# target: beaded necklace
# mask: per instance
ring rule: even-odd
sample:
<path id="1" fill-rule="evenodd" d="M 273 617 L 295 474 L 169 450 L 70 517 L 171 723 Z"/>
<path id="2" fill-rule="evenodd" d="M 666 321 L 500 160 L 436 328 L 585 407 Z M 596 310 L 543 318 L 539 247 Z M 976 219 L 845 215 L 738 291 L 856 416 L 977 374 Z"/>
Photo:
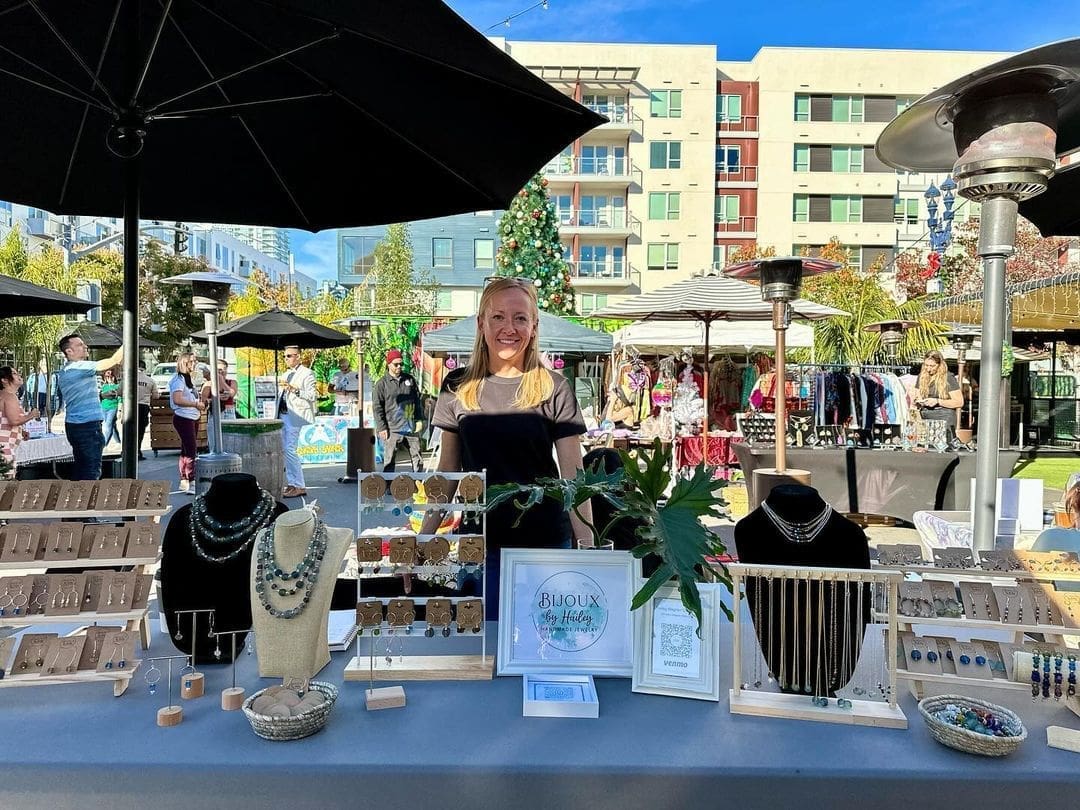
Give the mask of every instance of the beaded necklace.
<path id="1" fill-rule="evenodd" d="M 252 512 L 236 521 L 229 522 L 218 520 L 208 513 L 203 496 L 196 496 L 192 506 L 190 517 L 190 533 L 192 548 L 199 557 L 211 563 L 223 564 L 235 558 L 250 547 L 258 531 L 267 525 L 275 508 L 274 498 L 267 491 L 261 491 L 259 503 Z M 229 550 L 223 554 L 212 554 L 203 545 L 220 548 L 228 546 Z M 238 546 L 230 547 L 236 541 L 241 541 Z"/>
<path id="2" fill-rule="evenodd" d="M 263 607 L 271 616 L 290 620 L 303 613 L 309 603 L 318 578 L 320 568 L 327 545 L 327 535 L 324 523 L 313 513 L 314 525 L 311 538 L 301 562 L 292 571 L 285 571 L 277 561 L 274 540 L 274 526 L 268 526 L 258 533 L 255 549 L 256 561 L 256 592 Z M 285 609 L 271 604 L 270 597 L 287 599 L 301 594 L 300 602 L 293 607 Z"/>
<path id="3" fill-rule="evenodd" d="M 786 521 L 779 516 L 766 502 L 762 502 L 761 507 L 765 514 L 783 536 L 791 542 L 803 544 L 812 542 L 824 528 L 827 524 L 833 512 L 832 507 L 827 504 L 821 513 L 808 521 L 799 523 Z"/>

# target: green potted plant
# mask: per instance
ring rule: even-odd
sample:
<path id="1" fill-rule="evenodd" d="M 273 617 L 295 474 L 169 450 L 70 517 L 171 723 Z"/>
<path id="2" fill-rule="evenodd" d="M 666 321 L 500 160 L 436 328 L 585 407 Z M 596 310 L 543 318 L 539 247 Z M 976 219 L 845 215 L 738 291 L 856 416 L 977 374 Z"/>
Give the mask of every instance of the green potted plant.
<path id="1" fill-rule="evenodd" d="M 714 479 L 711 470 L 702 464 L 695 468 L 690 478 L 678 478 L 672 487 L 673 450 L 656 439 L 650 449 L 639 451 L 637 458 L 620 450 L 623 468 L 608 474 L 596 467 L 579 471 L 574 479 L 543 478 L 529 485 L 510 484 L 494 485 L 488 488 L 487 510 L 510 500 L 520 511 L 515 527 L 531 508 L 549 497 L 561 502 L 566 511 L 573 511 L 591 531 L 595 548 L 611 548 L 609 537 L 614 526 L 625 519 L 638 525 L 636 534 L 640 541 L 631 551 L 638 559 L 655 554 L 660 564 L 634 597 L 630 608 L 637 609 L 648 601 L 660 586 L 674 580 L 685 608 L 701 622 L 701 604 L 696 585 L 698 581 L 719 581 L 731 590 L 730 576 L 722 560 L 727 550 L 719 536 L 701 522 L 702 517 L 718 515 L 727 504 L 717 491 L 727 482 Z M 615 514 L 605 526 L 599 527 L 584 519 L 580 511 L 581 505 L 595 498 L 605 499 L 615 508 Z M 731 614 L 726 604 L 723 609 L 730 619 Z"/>

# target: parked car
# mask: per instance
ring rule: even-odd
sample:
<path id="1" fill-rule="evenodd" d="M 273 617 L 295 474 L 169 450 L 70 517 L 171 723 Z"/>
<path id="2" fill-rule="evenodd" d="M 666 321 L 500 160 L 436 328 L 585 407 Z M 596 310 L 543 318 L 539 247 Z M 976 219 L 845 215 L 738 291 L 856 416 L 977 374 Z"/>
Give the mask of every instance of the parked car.
<path id="1" fill-rule="evenodd" d="M 176 362 L 169 362 L 167 363 L 160 363 L 155 366 L 151 375 L 159 395 L 167 394 L 170 381 L 176 372 Z"/>

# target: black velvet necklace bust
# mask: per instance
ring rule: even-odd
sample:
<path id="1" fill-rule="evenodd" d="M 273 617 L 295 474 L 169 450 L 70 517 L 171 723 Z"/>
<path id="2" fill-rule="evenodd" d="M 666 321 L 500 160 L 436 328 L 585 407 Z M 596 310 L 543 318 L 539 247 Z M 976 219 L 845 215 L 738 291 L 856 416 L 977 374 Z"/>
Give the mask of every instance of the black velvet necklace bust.
<path id="1" fill-rule="evenodd" d="M 161 580 L 161 605 L 173 644 L 182 653 L 191 654 L 193 632 L 191 614 L 186 614 L 178 620 L 177 610 L 214 609 L 214 631 L 246 630 L 252 623 L 249 585 L 253 544 L 233 558 L 220 563 L 205 560 L 193 549 L 191 539 L 191 505 L 185 505 L 174 513 L 165 531 L 160 572 Z M 230 473 L 216 476 L 204 497 L 207 512 L 219 521 L 233 522 L 255 511 L 263 494 L 254 476 L 243 473 Z M 218 644 L 210 635 L 209 614 L 195 614 L 196 662 L 202 664 L 227 663 L 232 661 L 232 643 L 227 637 L 220 643 L 221 658 L 215 657 L 213 653 Z M 271 513 L 271 522 L 289 508 L 279 502 Z M 246 635 L 237 635 L 236 650 L 242 651 Z M 242 545 L 243 539 L 220 552 Z"/>
<path id="2" fill-rule="evenodd" d="M 824 598 L 823 648 L 841 657 L 848 639 L 856 647 L 847 654 L 853 670 L 866 624 L 871 620 L 869 587 L 862 592 L 862 625 L 858 625 L 859 589 L 853 585 L 847 591 L 840 585 L 834 602 L 831 584 L 787 581 L 783 617 L 780 610 L 781 582 L 749 578 L 746 582 L 747 603 L 770 672 L 778 679 L 782 669 L 788 673 L 787 684 L 781 684 L 782 691 L 810 695 L 820 682 L 824 696 L 834 696 L 835 690 L 845 683 L 850 673 L 842 673 L 838 684 L 825 670 L 824 661 L 818 662 L 818 600 Z M 748 564 L 832 568 L 870 569 L 868 541 L 862 528 L 834 510 L 820 532 L 809 542 L 795 542 L 759 507 L 737 523 L 734 535 L 739 562 Z M 809 523 L 829 507 L 812 487 L 793 484 L 775 487 L 765 501 L 776 516 L 787 523 Z M 795 644 L 800 644 L 800 672 L 793 678 Z M 780 646 L 782 621 L 787 625 L 785 649 Z M 810 673 L 810 684 L 805 684 L 807 669 Z M 797 625 L 800 630 L 797 639 L 793 630 Z M 837 607 L 835 618 L 832 609 L 834 603 Z M 842 625 L 847 616 L 847 630 Z"/>

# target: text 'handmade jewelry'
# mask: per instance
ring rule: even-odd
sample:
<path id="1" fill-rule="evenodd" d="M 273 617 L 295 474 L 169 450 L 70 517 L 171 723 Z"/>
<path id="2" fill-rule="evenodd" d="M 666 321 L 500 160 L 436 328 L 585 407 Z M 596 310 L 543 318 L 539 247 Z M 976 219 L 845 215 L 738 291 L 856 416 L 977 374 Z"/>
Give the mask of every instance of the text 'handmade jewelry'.
<path id="1" fill-rule="evenodd" d="M 812 542 L 826 526 L 833 513 L 832 506 L 827 504 L 822 512 L 808 521 L 802 522 L 795 522 L 784 520 L 771 508 L 767 502 L 762 502 L 761 507 L 763 511 L 780 533 L 790 542 L 802 544 Z"/>
<path id="2" fill-rule="evenodd" d="M 290 571 L 283 570 L 277 560 L 274 539 L 274 527 L 270 526 L 261 530 L 257 537 L 255 553 L 256 557 L 256 592 L 263 608 L 272 616 L 289 620 L 302 614 L 310 602 L 317 580 L 328 542 L 325 526 L 316 513 L 312 511 L 313 526 L 312 535 L 304 555 L 298 565 Z M 270 599 L 290 599 L 299 595 L 301 600 L 291 607 L 286 608 L 274 605 Z"/>

